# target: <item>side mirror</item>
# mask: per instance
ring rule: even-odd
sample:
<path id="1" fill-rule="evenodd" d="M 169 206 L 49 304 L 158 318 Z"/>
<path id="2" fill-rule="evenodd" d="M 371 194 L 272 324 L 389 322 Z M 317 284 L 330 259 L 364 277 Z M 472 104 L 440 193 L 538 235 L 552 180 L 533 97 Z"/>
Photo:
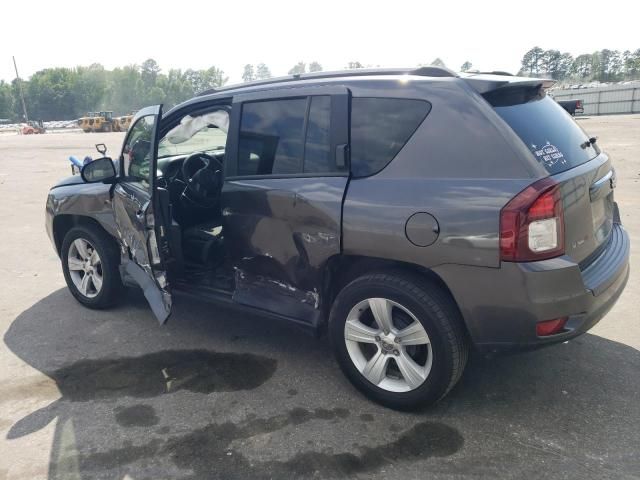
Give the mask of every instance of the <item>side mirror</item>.
<path id="1" fill-rule="evenodd" d="M 97 151 L 104 156 L 106 156 L 107 148 L 105 144 L 104 143 L 100 143 L 95 145 Z"/>
<path id="2" fill-rule="evenodd" d="M 105 157 L 105 158 L 98 159 L 84 165 L 80 173 L 84 182 L 91 183 L 101 182 L 106 183 L 113 182 L 116 178 L 116 170 L 113 161 L 109 158 Z"/>

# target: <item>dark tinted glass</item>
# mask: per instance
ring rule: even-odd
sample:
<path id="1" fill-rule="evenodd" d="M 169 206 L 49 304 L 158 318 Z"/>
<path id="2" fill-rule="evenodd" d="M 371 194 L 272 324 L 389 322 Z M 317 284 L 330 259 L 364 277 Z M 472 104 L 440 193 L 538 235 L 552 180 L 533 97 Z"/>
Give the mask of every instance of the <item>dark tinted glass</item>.
<path id="1" fill-rule="evenodd" d="M 351 168 L 354 176 L 367 176 L 379 172 L 390 162 L 405 144 L 428 113 L 431 107 L 428 102 L 419 100 L 388 98 L 353 98 L 351 116 Z"/>
<path id="2" fill-rule="evenodd" d="M 599 154 L 598 146 L 589 144 L 587 135 L 566 111 L 552 99 L 537 89 L 508 89 L 503 92 L 496 91 L 484 96 L 493 105 L 496 111 L 510 126 L 530 150 L 538 162 L 542 164 L 550 174 L 559 173 L 589 161 Z"/>
<path id="3" fill-rule="evenodd" d="M 293 99 L 244 103 L 242 111 L 239 145 L 239 154 L 238 175 L 246 175 L 289 174 L 298 173 L 302 171 L 303 145 L 303 130 L 307 98 L 303 99 Z"/>
<path id="4" fill-rule="evenodd" d="M 330 124 L 331 98 L 328 96 L 317 96 L 311 98 L 311 103 L 308 121 L 306 138 L 304 168 L 304 173 L 319 173 L 335 171 L 334 162 L 330 150 Z"/>

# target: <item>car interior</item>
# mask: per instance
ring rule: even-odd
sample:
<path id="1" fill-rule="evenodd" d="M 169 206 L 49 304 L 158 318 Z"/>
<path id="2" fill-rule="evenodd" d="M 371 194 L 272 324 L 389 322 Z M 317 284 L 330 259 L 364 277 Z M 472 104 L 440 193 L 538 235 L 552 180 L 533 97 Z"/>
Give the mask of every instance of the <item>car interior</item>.
<path id="1" fill-rule="evenodd" d="M 180 123 L 168 131 L 159 141 L 157 170 L 159 203 L 164 217 L 164 224 L 169 226 L 171 257 L 167 270 L 174 283 L 201 287 L 228 294 L 233 291 L 233 269 L 226 259 L 223 243 L 223 231 L 220 198 L 223 182 L 223 166 L 229 121 L 230 106 L 224 105 L 200 114 L 183 116 Z"/>

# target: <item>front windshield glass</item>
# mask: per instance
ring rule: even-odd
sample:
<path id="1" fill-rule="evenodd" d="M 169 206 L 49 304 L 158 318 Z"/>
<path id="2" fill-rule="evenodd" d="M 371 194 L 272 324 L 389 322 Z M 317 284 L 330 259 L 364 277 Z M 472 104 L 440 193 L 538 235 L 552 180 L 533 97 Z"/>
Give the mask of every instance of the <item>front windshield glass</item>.
<path id="1" fill-rule="evenodd" d="M 183 142 L 175 144 L 170 142 L 166 137 L 160 140 L 158 147 L 158 158 L 171 156 L 184 155 L 188 155 L 198 152 L 210 152 L 225 149 L 227 134 L 220 129 L 212 126 L 208 126 L 200 130 L 187 140 Z"/>

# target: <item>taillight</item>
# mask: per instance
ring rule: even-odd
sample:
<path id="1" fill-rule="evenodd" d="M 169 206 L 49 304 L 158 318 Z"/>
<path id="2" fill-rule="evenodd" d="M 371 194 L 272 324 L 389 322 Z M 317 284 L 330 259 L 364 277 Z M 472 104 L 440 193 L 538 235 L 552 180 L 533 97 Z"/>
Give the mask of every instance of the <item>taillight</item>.
<path id="1" fill-rule="evenodd" d="M 547 259 L 564 254 L 564 225 L 562 201 L 560 185 L 548 177 L 530 185 L 516 196 L 501 210 L 500 219 L 500 252 L 502 261 L 533 261 Z"/>

